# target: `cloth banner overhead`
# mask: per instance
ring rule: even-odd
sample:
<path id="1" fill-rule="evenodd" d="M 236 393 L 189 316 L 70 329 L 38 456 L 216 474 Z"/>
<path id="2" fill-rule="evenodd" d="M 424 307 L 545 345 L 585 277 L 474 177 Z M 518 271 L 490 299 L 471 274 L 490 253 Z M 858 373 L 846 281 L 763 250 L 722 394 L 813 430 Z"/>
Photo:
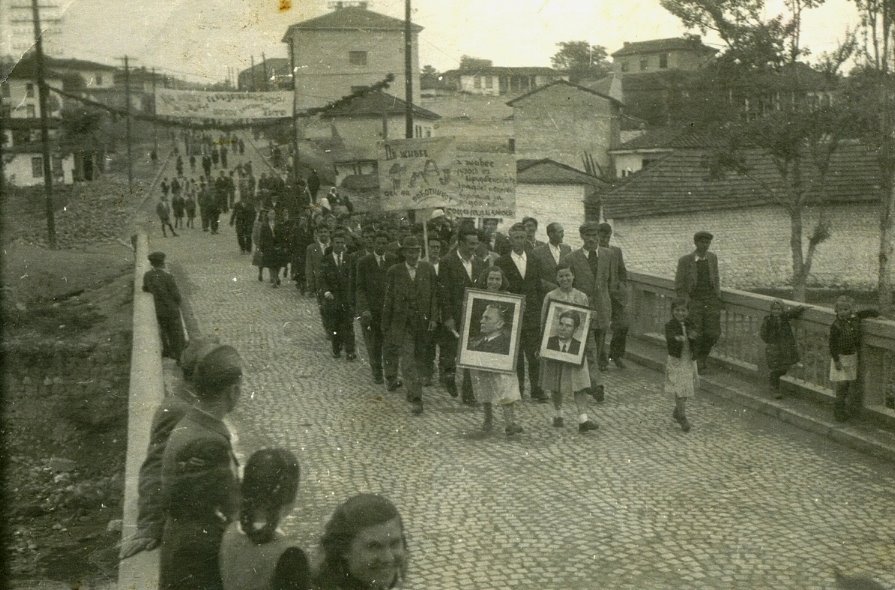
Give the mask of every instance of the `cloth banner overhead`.
<path id="1" fill-rule="evenodd" d="M 515 211 L 516 162 L 512 154 L 464 151 L 457 148 L 453 138 L 413 139 L 382 141 L 378 166 L 383 211 L 411 210 L 429 208 L 447 208 L 463 216 L 480 217 L 514 217 Z"/>
<path id="2" fill-rule="evenodd" d="M 293 94 L 287 91 L 267 92 L 218 92 L 183 90 L 157 89 L 155 94 L 156 114 L 160 116 L 188 118 L 215 119 L 262 119 L 292 117 L 293 112 Z"/>

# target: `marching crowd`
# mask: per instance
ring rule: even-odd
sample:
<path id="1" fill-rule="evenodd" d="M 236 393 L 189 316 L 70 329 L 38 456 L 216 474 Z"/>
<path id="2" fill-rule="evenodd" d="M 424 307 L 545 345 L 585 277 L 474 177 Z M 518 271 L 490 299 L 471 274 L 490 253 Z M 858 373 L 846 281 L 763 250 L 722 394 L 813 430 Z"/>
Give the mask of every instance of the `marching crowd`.
<path id="1" fill-rule="evenodd" d="M 438 208 L 422 221 L 407 217 L 369 216 L 359 225 L 350 202 L 333 190 L 317 199 L 321 183 L 314 172 L 306 179 L 255 187 L 251 170 L 241 165 L 215 182 L 215 202 L 203 216 L 203 229 L 217 234 L 219 210 L 230 214 L 240 253 L 251 254 L 261 282 L 265 268 L 273 288 L 290 277 L 301 294 L 315 300 L 333 361 L 357 361 L 355 322 L 360 327 L 374 383 L 392 392 L 402 389 L 413 416 L 424 413 L 424 388 L 438 384 L 457 402 L 483 410 L 482 433 L 494 431 L 494 405 L 500 408 L 506 437 L 522 433 L 517 404 L 526 396 L 536 403 L 552 403 L 551 426 L 565 428 L 564 400 L 571 397 L 579 434 L 599 428 L 590 413 L 592 402 L 603 402 L 607 393 L 602 376 L 611 365 L 624 370 L 627 327 L 627 273 L 621 248 L 611 244 L 612 228 L 607 223 L 583 222 L 578 229 L 582 246 L 574 250 L 564 242 L 565 228 L 555 221 L 546 225 L 547 243 L 537 239 L 538 220 L 529 217 L 500 234 L 497 219 L 485 219 L 479 229 L 471 218 L 452 220 Z M 242 367 L 235 348 L 195 338 L 185 350 L 179 321 L 179 294 L 172 278 L 164 272 L 164 253 L 153 252 L 143 289 L 154 294 L 165 356 L 179 359 L 187 387 L 164 401 L 152 425 L 152 441 L 141 474 L 139 532 L 122 546 L 122 558 L 161 545 L 161 588 L 260 588 L 381 589 L 399 586 L 407 569 L 407 545 L 400 513 L 388 499 L 369 493 L 350 498 L 335 510 L 320 539 L 320 555 L 311 559 L 279 531 L 278 524 L 291 512 L 299 492 L 300 471 L 296 456 L 283 449 L 261 449 L 250 456 L 241 478 L 224 418 L 239 402 Z M 718 259 L 710 249 L 713 235 L 702 230 L 693 236 L 695 250 L 679 258 L 675 275 L 676 294 L 665 329 L 667 352 L 664 389 L 674 400 L 672 417 L 685 433 L 691 430 L 686 408 L 721 331 L 722 307 Z M 515 329 L 518 334 L 515 372 L 495 372 L 483 367 L 457 366 L 467 289 L 513 294 L 525 301 Z M 835 303 L 837 317 L 830 330 L 831 378 L 836 384 L 836 420 L 845 420 L 861 407 L 855 381 L 862 320 L 874 312 L 854 312 L 854 302 L 844 296 Z M 799 359 L 791 322 L 805 310 L 774 302 L 759 334 L 766 344 L 771 389 L 779 393 L 780 379 Z M 583 345 L 583 360 L 578 365 L 539 356 L 552 300 L 592 310 L 592 322 L 582 335 L 580 314 L 560 312 L 549 348 L 577 354 Z M 470 346 L 483 351 L 503 350 L 499 337 L 510 320 L 499 306 L 490 306 L 481 314 L 479 336 Z M 162 206 L 177 179 L 163 186 Z M 160 212 L 163 232 L 173 229 Z"/>

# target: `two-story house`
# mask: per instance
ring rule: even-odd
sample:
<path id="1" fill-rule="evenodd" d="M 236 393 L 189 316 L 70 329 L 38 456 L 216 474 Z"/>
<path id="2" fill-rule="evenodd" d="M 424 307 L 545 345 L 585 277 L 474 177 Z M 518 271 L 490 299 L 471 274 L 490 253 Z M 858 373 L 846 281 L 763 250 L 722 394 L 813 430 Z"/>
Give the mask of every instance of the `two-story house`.
<path id="1" fill-rule="evenodd" d="M 466 69 L 450 70 L 442 74 L 444 82 L 460 92 L 480 95 L 497 96 L 512 95 L 529 92 L 539 87 L 545 86 L 558 80 L 568 80 L 568 76 L 548 67 L 510 67 L 488 66 L 474 69 Z"/>
<path id="2" fill-rule="evenodd" d="M 395 76 L 389 91 L 403 96 L 405 85 L 405 63 L 404 20 L 369 11 L 364 2 L 354 6 L 337 4 L 335 10 L 322 16 L 291 25 L 282 39 L 289 47 L 289 53 L 295 81 L 296 107 L 299 111 L 322 106 L 351 94 L 355 90 L 382 81 L 389 74 Z M 420 104 L 418 41 L 421 26 L 412 23 L 411 28 L 413 104 Z"/>
<path id="3" fill-rule="evenodd" d="M 625 42 L 623 47 L 612 54 L 614 72 L 623 75 L 647 73 L 668 70 L 683 70 L 688 71 L 697 70 L 713 58 L 718 51 L 702 43 L 699 36 L 659 39 L 637 42 Z"/>

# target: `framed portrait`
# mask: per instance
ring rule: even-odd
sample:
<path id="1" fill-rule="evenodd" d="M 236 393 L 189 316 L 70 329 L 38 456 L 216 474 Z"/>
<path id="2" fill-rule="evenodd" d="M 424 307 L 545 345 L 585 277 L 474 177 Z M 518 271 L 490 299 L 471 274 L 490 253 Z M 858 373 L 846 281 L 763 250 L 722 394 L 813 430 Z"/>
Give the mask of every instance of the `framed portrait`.
<path id="1" fill-rule="evenodd" d="M 521 321 L 524 305 L 524 296 L 467 288 L 464 297 L 462 323 L 459 340 L 459 353 L 458 366 L 465 368 L 510 373 L 515 371 L 521 327 Z"/>
<path id="2" fill-rule="evenodd" d="M 544 331 L 539 352 L 541 357 L 571 364 L 579 365 L 583 364 L 586 340 L 592 318 L 593 310 L 587 307 L 554 300 L 550 300 L 548 307 Z"/>

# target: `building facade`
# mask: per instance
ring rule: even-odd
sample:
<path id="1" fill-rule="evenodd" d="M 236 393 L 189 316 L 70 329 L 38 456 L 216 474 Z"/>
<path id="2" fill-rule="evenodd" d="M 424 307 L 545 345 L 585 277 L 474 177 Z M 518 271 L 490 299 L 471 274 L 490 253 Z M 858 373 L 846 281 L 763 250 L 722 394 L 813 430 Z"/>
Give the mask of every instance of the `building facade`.
<path id="1" fill-rule="evenodd" d="M 326 15 L 291 25 L 282 40 L 289 48 L 292 70 L 295 74 L 296 107 L 299 111 L 319 107 L 351 94 L 354 90 L 380 82 L 390 74 L 394 76 L 389 92 L 403 95 L 405 84 L 405 67 L 404 20 L 372 12 L 362 5 L 339 7 Z M 412 48 L 411 65 L 414 104 L 420 103 L 420 90 L 418 44 L 420 25 L 411 25 Z"/>
<path id="2" fill-rule="evenodd" d="M 618 74 L 625 75 L 671 70 L 697 70 L 713 58 L 717 50 L 703 44 L 699 36 L 688 38 L 672 38 L 651 40 L 640 42 L 625 42 L 623 47 L 612 54 L 614 71 Z"/>
<path id="3" fill-rule="evenodd" d="M 558 80 L 568 80 L 568 76 L 550 68 L 544 67 L 502 67 L 490 66 L 471 70 L 451 70 L 442 74 L 444 81 L 458 91 L 472 94 L 492 96 L 518 95 L 552 83 Z"/>
<path id="4" fill-rule="evenodd" d="M 237 90 L 249 92 L 273 90 L 292 90 L 292 75 L 289 58 L 266 58 L 253 66 L 239 72 L 237 78 Z"/>

